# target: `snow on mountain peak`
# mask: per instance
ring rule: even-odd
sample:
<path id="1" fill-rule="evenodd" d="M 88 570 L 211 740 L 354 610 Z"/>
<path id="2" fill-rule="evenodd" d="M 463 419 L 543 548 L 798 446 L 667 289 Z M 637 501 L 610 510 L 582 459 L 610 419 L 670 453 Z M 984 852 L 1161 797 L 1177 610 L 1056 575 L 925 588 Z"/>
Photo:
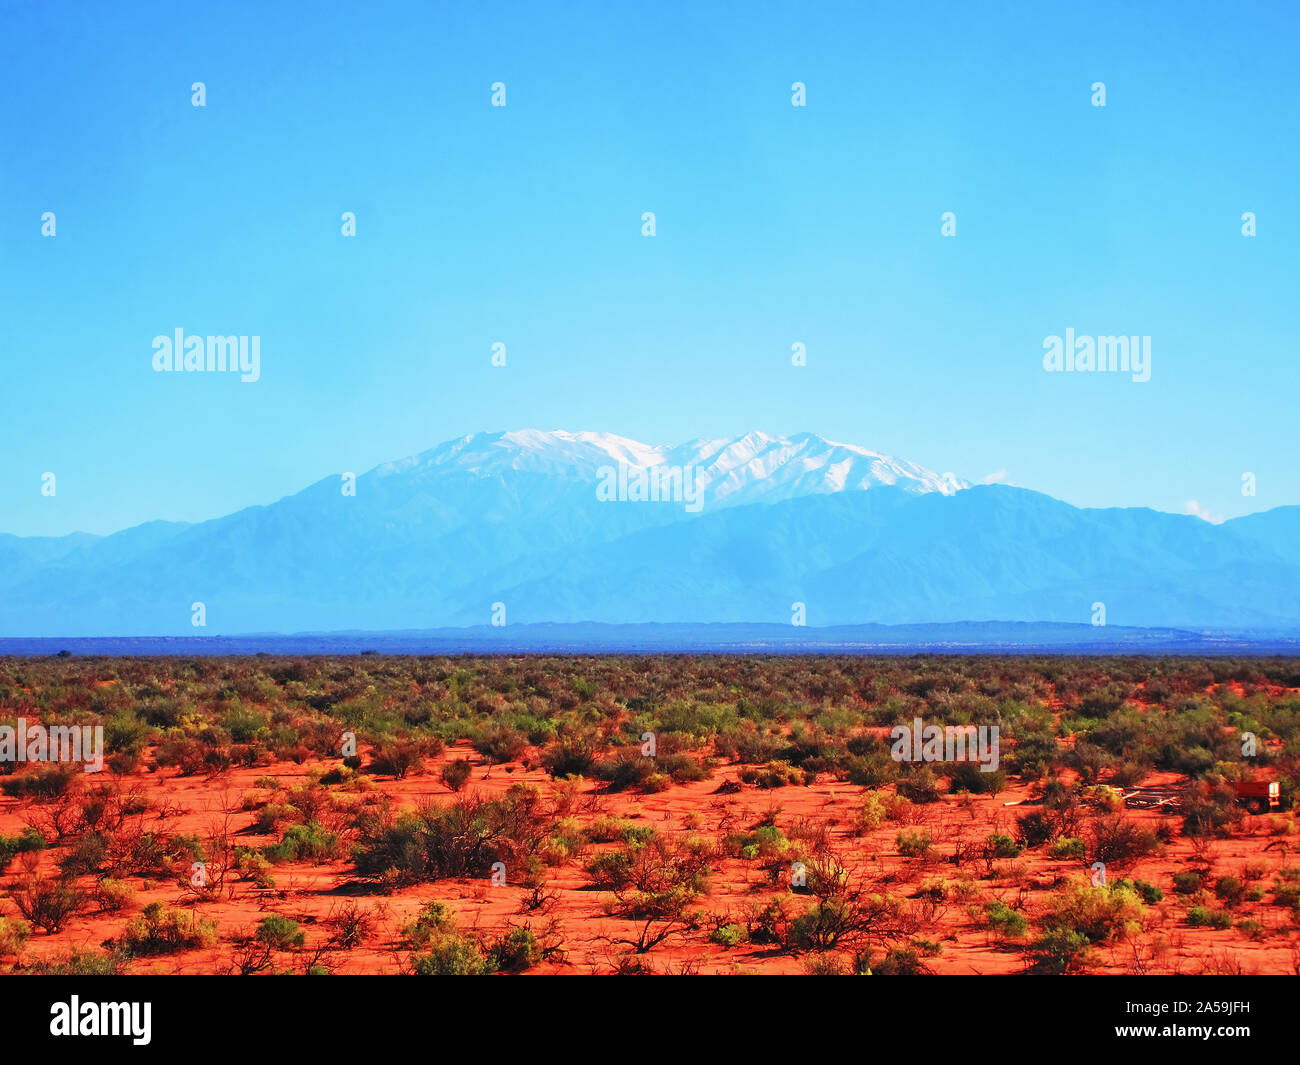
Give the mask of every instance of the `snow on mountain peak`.
<path id="1" fill-rule="evenodd" d="M 481 432 L 454 439 L 413 457 L 383 465 L 374 472 L 383 477 L 418 470 L 434 473 L 443 471 L 489 477 L 510 471 L 536 473 L 580 480 L 596 480 L 607 467 L 647 470 L 657 466 L 694 468 L 708 509 L 759 502 L 775 502 L 800 496 L 862 490 L 877 486 L 894 486 L 913 493 L 936 492 L 947 495 L 970 486 L 966 482 L 860 446 L 829 441 L 808 432 L 786 438 L 755 430 L 734 438 L 696 439 L 672 447 L 651 445 L 608 432 L 522 429 L 503 432 Z"/>

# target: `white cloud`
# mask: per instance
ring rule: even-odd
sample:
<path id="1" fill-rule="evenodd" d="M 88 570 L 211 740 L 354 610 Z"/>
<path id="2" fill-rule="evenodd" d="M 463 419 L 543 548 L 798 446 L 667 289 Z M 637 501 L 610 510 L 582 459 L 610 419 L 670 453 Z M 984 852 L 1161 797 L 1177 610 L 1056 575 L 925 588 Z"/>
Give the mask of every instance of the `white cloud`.
<path id="1" fill-rule="evenodd" d="M 988 474 L 980 480 L 980 484 L 989 484 L 1008 483 L 1009 474 L 1006 469 L 1000 469 Z"/>

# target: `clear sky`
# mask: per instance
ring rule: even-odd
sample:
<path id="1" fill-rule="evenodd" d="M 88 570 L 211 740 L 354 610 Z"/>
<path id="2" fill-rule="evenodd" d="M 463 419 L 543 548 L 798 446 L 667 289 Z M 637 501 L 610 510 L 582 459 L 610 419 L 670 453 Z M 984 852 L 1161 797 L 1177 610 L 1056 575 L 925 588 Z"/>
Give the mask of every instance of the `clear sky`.
<path id="1" fill-rule="evenodd" d="M 153 518 L 198 520 L 276 499 L 332 472 L 364 470 L 468 432 L 526 427 L 608 430 L 657 444 L 743 433 L 812 431 L 976 480 L 994 474 L 1080 505 L 1140 505 L 1229 516 L 1300 501 L 1296 438 L 1300 16 L 1296 4 L 1102 3 L 578 3 L 77 3 L 0 1 L 0 532 L 108 532 Z M 154 336 L 185 332 L 261 336 L 261 380 L 152 372 Z M 1044 372 L 1043 339 L 1066 332 L 1152 336 L 1152 379 Z M 341 236 L 341 212 L 357 213 L 357 237 Z M 957 236 L 940 235 L 942 212 L 956 212 Z M 1240 235 L 1244 211 L 1256 212 L 1258 236 Z M 805 82 L 807 107 L 790 106 L 793 82 Z M 490 365 L 492 343 L 507 344 L 507 366 Z M 793 342 L 807 344 L 807 366 L 790 365 Z M 1241 496 L 1244 471 L 1257 474 L 1258 495 Z M 506 83 L 506 108 L 490 106 L 495 81 Z M 656 213 L 657 235 L 642 237 L 642 212 Z M 41 495 L 43 472 L 57 474 L 57 496 Z M 191 106 L 193 82 L 206 83 L 206 107 Z M 1106 83 L 1106 107 L 1091 106 L 1095 81 Z M 45 211 L 56 213 L 56 237 L 40 233 Z"/>

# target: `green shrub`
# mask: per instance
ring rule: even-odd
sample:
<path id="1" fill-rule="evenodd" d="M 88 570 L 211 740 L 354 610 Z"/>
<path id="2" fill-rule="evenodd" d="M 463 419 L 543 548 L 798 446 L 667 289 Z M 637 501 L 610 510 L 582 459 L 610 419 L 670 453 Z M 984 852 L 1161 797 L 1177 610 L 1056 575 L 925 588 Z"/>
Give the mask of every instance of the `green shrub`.
<path id="1" fill-rule="evenodd" d="M 1145 904 L 1152 905 L 1161 901 L 1164 897 L 1163 892 L 1157 885 L 1141 880 L 1136 880 L 1134 887 Z"/>
<path id="2" fill-rule="evenodd" d="M 673 783 L 681 784 L 694 782 L 706 779 L 711 775 L 710 767 L 683 752 L 677 752 L 655 759 L 658 771 L 668 776 Z"/>
<path id="3" fill-rule="evenodd" d="M 94 890 L 94 898 L 102 912 L 111 913 L 117 913 L 129 906 L 136 894 L 135 889 L 125 881 L 106 877 L 98 882 Z"/>
<path id="4" fill-rule="evenodd" d="M 748 833 L 739 833 L 724 837 L 722 845 L 730 853 L 748 860 L 763 858 L 769 859 L 784 856 L 790 849 L 791 843 L 780 828 L 774 825 L 762 825 Z"/>
<path id="5" fill-rule="evenodd" d="M 1021 854 L 1021 849 L 1012 837 L 998 834 L 991 834 L 985 840 L 985 853 L 991 858 L 1015 858 Z"/>
<path id="6" fill-rule="evenodd" d="M 139 915 L 128 922 L 121 939 L 121 947 L 130 955 L 155 955 L 211 946 L 216 942 L 217 924 L 215 920 L 201 918 L 192 912 L 164 906 L 162 902 L 151 902 Z"/>
<path id="7" fill-rule="evenodd" d="M 438 934 L 429 942 L 426 952 L 412 957 L 412 966 L 416 975 L 490 975 L 494 970 L 491 958 L 484 954 L 476 941 L 471 937 L 452 932 Z"/>
<path id="8" fill-rule="evenodd" d="M 1109 887 L 1085 885 L 1076 881 L 1068 885 L 1052 899 L 1050 910 L 1039 921 L 1045 930 L 1062 929 L 1079 933 L 1092 943 L 1102 943 L 1138 929 L 1144 912 L 1143 904 L 1132 887 L 1119 883 Z"/>
<path id="9" fill-rule="evenodd" d="M 848 903 L 842 898 L 830 898 L 812 904 L 790 923 L 788 939 L 791 946 L 800 950 L 824 950 L 835 946 L 841 937 L 840 930 L 848 927 L 851 917 Z"/>
<path id="10" fill-rule="evenodd" d="M 414 921 L 402 928 L 403 940 L 410 949 L 419 950 L 426 946 L 439 934 L 454 931 L 456 925 L 454 913 L 446 903 L 431 901 L 420 910 Z"/>
<path id="11" fill-rule="evenodd" d="M 794 785 L 810 784 L 810 773 L 787 762 L 775 759 L 760 768 L 746 766 L 740 770 L 740 779 L 745 783 L 766 789 L 772 789 Z"/>
<path id="12" fill-rule="evenodd" d="M 228 712 L 221 724 L 235 743 L 244 744 L 252 742 L 267 728 L 267 720 L 261 713 L 236 703 Z"/>
<path id="13" fill-rule="evenodd" d="M 784 938 L 787 946 L 799 950 L 824 951 L 851 944 L 885 928 L 900 928 L 903 923 L 904 901 L 898 897 L 887 895 L 868 895 L 845 891 L 839 886 L 835 894 L 821 898 L 790 922 Z M 835 878 L 828 877 L 823 879 L 829 888 Z M 758 942 L 751 926 L 750 941 Z"/>
<path id="14" fill-rule="evenodd" d="M 1024 846 L 1030 848 L 1039 846 L 1053 841 L 1060 834 L 1056 818 L 1043 811 L 1030 811 L 1018 819 L 1017 826 L 1017 835 Z"/>
<path id="15" fill-rule="evenodd" d="M 544 959 L 545 952 L 536 935 L 529 927 L 510 926 L 503 935 L 488 951 L 489 964 L 493 971 L 508 973 L 523 972 Z"/>
<path id="16" fill-rule="evenodd" d="M 89 832 L 78 839 L 59 861 L 60 869 L 64 877 L 70 878 L 97 873 L 105 862 L 108 854 L 108 838 L 100 832 Z"/>
<path id="17" fill-rule="evenodd" d="M 905 830 L 898 833 L 895 843 L 901 856 L 908 858 L 925 858 L 929 853 L 933 844 L 932 838 L 926 833 L 920 830 Z"/>
<path id="18" fill-rule="evenodd" d="M 744 942 L 746 936 L 745 930 L 741 925 L 734 923 L 726 923 L 714 929 L 710 936 L 711 942 L 728 948 L 732 948 Z"/>
<path id="19" fill-rule="evenodd" d="M 949 775 L 950 791 L 996 795 L 1006 789 L 1007 773 L 1002 769 L 986 772 L 976 762 L 962 761 L 955 764 Z"/>
<path id="20" fill-rule="evenodd" d="M 586 836 L 590 841 L 599 843 L 622 842 L 644 842 L 654 834 L 653 826 L 640 824 L 630 819 L 607 816 L 599 816 L 589 823 L 584 831 Z"/>
<path id="21" fill-rule="evenodd" d="M 1237 922 L 1236 928 L 1249 938 L 1257 941 L 1265 938 L 1266 932 L 1261 922 L 1253 919 L 1244 919 Z"/>
<path id="22" fill-rule="evenodd" d="M 20 919 L 0 916 L 0 957 L 9 956 L 16 956 L 20 954 L 26 941 L 30 934 L 30 926 Z"/>
<path id="23" fill-rule="evenodd" d="M 275 863 L 313 859 L 318 861 L 338 857 L 340 853 L 340 844 L 338 835 L 324 828 L 319 822 L 311 821 L 304 824 L 295 824 L 286 829 L 278 843 L 264 849 L 263 854 L 268 861 Z"/>
<path id="24" fill-rule="evenodd" d="M 1214 890 L 1217 897 L 1229 906 L 1234 906 L 1240 903 L 1245 893 L 1245 886 L 1239 878 L 1232 876 L 1223 876 L 1216 881 Z"/>
<path id="25" fill-rule="evenodd" d="M 1048 849 L 1048 854 L 1051 858 L 1061 860 L 1083 860 L 1086 855 L 1086 847 L 1083 840 L 1071 837 L 1061 837 L 1052 842 Z"/>
<path id="26" fill-rule="evenodd" d="M 146 742 L 150 732 L 150 726 L 139 718 L 131 710 L 124 710 L 104 717 L 104 746 L 108 752 L 138 754 Z"/>
<path id="27" fill-rule="evenodd" d="M 305 939 L 305 935 L 298 922 L 278 914 L 265 917 L 258 925 L 255 934 L 256 941 L 276 950 L 294 950 L 302 947 Z"/>
<path id="28" fill-rule="evenodd" d="M 1300 913 L 1300 882 L 1280 875 L 1275 880 L 1273 890 L 1274 897 L 1273 901 L 1275 905 L 1285 906 Z"/>
<path id="29" fill-rule="evenodd" d="M 494 726 L 487 729 L 472 741 L 474 748 L 490 762 L 494 764 L 502 764 L 519 760 L 528 746 L 527 737 L 517 729 L 501 726 Z"/>
<path id="30" fill-rule="evenodd" d="M 1031 961 L 1030 971 L 1047 974 L 1063 974 L 1080 971 L 1089 950 L 1089 939 L 1080 933 L 1067 928 L 1056 927 L 1047 929 L 1032 945 L 1029 952 Z"/>
<path id="31" fill-rule="evenodd" d="M 856 833 L 860 835 L 878 828 L 883 824 L 886 815 L 885 806 L 876 792 L 870 791 L 863 795 L 861 802 L 854 816 L 854 828 Z"/>
<path id="32" fill-rule="evenodd" d="M 985 910 L 989 925 L 1002 939 L 1020 939 L 1026 934 L 1028 927 L 1028 922 L 1024 915 L 1008 907 L 1000 901 L 995 901 L 986 905 Z"/>
<path id="33" fill-rule="evenodd" d="M 46 844 L 44 837 L 36 830 L 28 826 L 19 835 L 10 837 L 0 834 L 0 874 L 2 874 L 16 855 L 21 853 L 44 850 Z"/>
<path id="34" fill-rule="evenodd" d="M 116 951 L 106 952 L 93 952 L 74 949 L 69 953 L 59 958 L 51 958 L 36 962 L 24 969 L 25 973 L 36 975 L 82 976 L 105 976 L 118 975 L 122 970 L 125 960 L 124 956 Z"/>
<path id="35" fill-rule="evenodd" d="M 877 789 L 895 780 L 898 775 L 898 764 L 893 761 L 885 750 L 881 749 L 873 752 L 867 757 L 853 757 L 847 760 L 843 775 L 852 784 L 871 789 Z"/>
<path id="36" fill-rule="evenodd" d="M 1225 910 L 1213 910 L 1204 906 L 1198 905 L 1190 908 L 1187 915 L 1187 923 L 1193 927 L 1210 927 L 1221 930 L 1231 928 L 1233 921 L 1230 913 Z"/>
<path id="37" fill-rule="evenodd" d="M 245 882 L 253 882 L 257 888 L 274 888 L 275 882 L 272 872 L 272 865 L 269 859 L 259 851 L 248 848 L 238 847 L 235 852 L 234 870 L 238 879 Z"/>
<path id="38" fill-rule="evenodd" d="M 574 734 L 565 737 L 557 741 L 543 752 L 540 759 L 542 764 L 553 777 L 582 776 L 589 774 L 596 761 L 599 749 L 595 738 L 590 736 Z"/>

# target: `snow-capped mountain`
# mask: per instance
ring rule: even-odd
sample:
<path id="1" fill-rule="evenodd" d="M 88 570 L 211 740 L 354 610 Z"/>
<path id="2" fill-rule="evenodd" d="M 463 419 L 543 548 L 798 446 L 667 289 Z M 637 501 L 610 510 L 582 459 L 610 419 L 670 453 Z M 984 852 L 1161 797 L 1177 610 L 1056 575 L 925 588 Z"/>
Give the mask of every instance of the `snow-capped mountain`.
<path id="1" fill-rule="evenodd" d="M 1002 485 L 972 486 L 902 460 L 804 433 L 785 439 L 761 433 L 661 447 L 605 433 L 524 430 L 470 435 L 350 479 L 330 476 L 283 500 L 196 524 L 152 522 L 106 537 L 25 538 L 0 535 L 0 636 L 201 635 L 484 625 L 503 611 L 506 622 L 744 622 L 788 624 L 799 602 L 810 626 L 978 621 L 1088 623 L 1103 602 L 1110 625 L 1300 631 L 1300 506 L 1210 525 L 1196 518 L 1141 509 L 1082 510 L 1034 492 Z M 700 486 L 701 508 L 606 492 L 615 469 L 620 484 L 689 468 Z M 193 626 L 198 602 L 207 625 Z"/>
<path id="2" fill-rule="evenodd" d="M 940 475 L 921 466 L 854 445 L 831 442 L 808 432 L 782 438 L 756 431 L 739 437 L 689 441 L 673 447 L 653 446 L 610 433 L 527 430 L 474 434 L 448 442 L 416 456 L 383 465 L 375 471 L 379 478 L 450 469 L 483 477 L 496 476 L 508 471 L 534 473 L 571 480 L 596 480 L 602 469 L 623 465 L 630 470 L 693 469 L 704 495 L 705 509 L 777 501 L 807 495 L 870 489 L 874 486 L 895 486 L 909 492 L 951 494 L 970 485 L 950 474 Z"/>

